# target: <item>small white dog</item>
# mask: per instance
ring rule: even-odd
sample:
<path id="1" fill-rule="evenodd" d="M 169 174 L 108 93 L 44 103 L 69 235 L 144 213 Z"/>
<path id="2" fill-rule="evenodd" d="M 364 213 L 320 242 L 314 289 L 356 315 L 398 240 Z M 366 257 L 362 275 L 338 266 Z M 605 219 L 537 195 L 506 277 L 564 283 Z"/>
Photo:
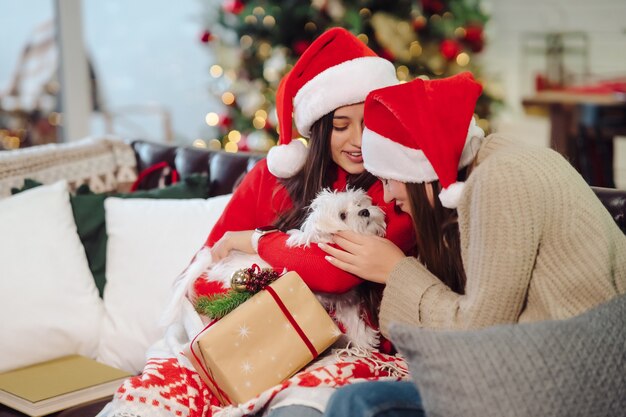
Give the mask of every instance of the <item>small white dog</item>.
<path id="1" fill-rule="evenodd" d="M 349 189 L 343 193 L 324 189 L 316 197 L 308 208 L 308 214 L 301 228 L 288 231 L 287 246 L 308 246 L 312 243 L 332 243 L 332 233 L 344 230 L 351 230 L 362 234 L 384 236 L 386 227 L 384 211 L 371 203 L 371 199 L 362 189 Z M 175 284 L 175 295 L 165 315 L 165 322 L 171 322 L 174 318 L 172 314 L 180 297 L 186 296 L 193 300 L 192 287 L 196 279 L 202 276 L 211 281 L 221 282 L 224 287 L 229 288 L 232 274 L 237 270 L 256 264 L 262 268 L 271 267 L 258 256 L 232 250 L 227 257 L 216 263 L 212 262 L 209 248 L 203 248 L 198 253 L 190 265 L 181 275 Z M 374 348 L 378 343 L 378 332 L 366 325 L 362 315 L 360 297 L 354 289 L 342 294 L 317 293 L 316 295 L 322 304 L 343 326 L 347 340 L 358 346 L 369 349 Z"/>
<path id="2" fill-rule="evenodd" d="M 288 231 L 290 236 L 286 243 L 290 246 L 308 246 L 312 243 L 332 243 L 332 233 L 344 230 L 350 230 L 362 234 L 384 236 L 386 224 L 384 212 L 377 206 L 373 205 L 370 197 L 361 189 L 350 189 L 344 192 L 340 192 L 324 189 L 318 194 L 309 207 L 307 217 L 301 228 Z"/>

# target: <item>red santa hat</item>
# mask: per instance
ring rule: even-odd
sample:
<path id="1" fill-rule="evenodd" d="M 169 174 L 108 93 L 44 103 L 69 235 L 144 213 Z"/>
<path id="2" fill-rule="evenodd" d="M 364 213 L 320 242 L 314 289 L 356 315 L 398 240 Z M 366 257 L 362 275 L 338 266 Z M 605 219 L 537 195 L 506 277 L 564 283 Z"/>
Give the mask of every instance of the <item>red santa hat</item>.
<path id="1" fill-rule="evenodd" d="M 307 149 L 301 141 L 292 141 L 293 132 L 292 125 L 294 118 L 297 130 L 304 137 L 309 137 L 311 127 L 318 119 L 339 107 L 363 102 L 369 92 L 375 89 L 397 84 L 395 69 L 392 63 L 378 56 L 353 34 L 342 28 L 334 28 L 325 32 L 312 43 L 298 60 L 291 71 L 281 80 L 276 97 L 277 112 L 280 132 L 279 145 L 270 149 L 267 159 L 269 171 L 277 177 L 286 178 L 295 175 L 302 167 L 306 159 Z"/>
<path id="2" fill-rule="evenodd" d="M 484 132 L 476 124 L 473 118 L 474 108 L 483 88 L 468 71 L 448 78 L 428 81 L 417 79 L 410 82 L 373 91 L 366 99 L 364 114 L 365 126 L 362 143 L 362 153 L 366 170 L 379 177 L 411 183 L 429 182 L 439 180 L 442 187 L 439 197 L 444 207 L 456 208 L 463 189 L 463 183 L 457 181 L 458 170 L 472 161 L 478 149 L 478 143 L 484 136 Z"/>

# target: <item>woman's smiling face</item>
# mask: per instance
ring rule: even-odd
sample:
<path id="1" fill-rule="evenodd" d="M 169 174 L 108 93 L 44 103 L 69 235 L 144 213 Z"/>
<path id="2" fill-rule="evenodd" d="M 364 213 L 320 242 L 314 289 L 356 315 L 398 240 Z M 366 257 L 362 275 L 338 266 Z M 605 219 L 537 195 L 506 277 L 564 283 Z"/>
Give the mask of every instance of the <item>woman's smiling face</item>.
<path id="1" fill-rule="evenodd" d="M 363 157 L 362 159 L 361 149 L 363 126 L 363 121 L 364 103 L 359 103 L 338 108 L 334 111 L 333 124 L 333 128 L 330 142 L 332 158 L 335 163 L 350 174 L 359 174 L 364 172 Z"/>

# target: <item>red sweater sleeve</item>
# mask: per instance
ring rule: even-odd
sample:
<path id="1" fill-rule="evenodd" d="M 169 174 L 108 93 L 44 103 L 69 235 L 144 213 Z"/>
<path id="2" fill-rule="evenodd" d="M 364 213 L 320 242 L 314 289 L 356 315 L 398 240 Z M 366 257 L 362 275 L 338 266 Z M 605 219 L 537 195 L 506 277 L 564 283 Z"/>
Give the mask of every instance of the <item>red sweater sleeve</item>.
<path id="1" fill-rule="evenodd" d="M 279 185 L 277 179 L 268 171 L 266 161 L 261 159 L 244 178 L 233 194 L 224 211 L 209 234 L 205 246 L 212 246 L 228 231 L 252 230 L 258 227 L 273 224 L 276 220 L 278 214 L 291 207 L 291 201 L 283 187 Z"/>
<path id="2" fill-rule="evenodd" d="M 259 256 L 279 272 L 285 269 L 297 272 L 312 291 L 335 293 L 343 293 L 361 283 L 361 279 L 352 274 L 343 271 L 333 266 L 324 258 L 326 254 L 315 243 L 308 247 L 289 247 L 285 244 L 289 236 L 285 233 L 273 233 L 262 238 L 259 242 Z"/>

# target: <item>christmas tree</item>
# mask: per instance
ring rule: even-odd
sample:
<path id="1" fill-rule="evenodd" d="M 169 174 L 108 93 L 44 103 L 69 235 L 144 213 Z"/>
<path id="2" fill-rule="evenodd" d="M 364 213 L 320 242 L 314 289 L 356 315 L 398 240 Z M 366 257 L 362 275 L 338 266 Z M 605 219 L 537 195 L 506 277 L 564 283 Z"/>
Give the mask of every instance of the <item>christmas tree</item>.
<path id="1" fill-rule="evenodd" d="M 208 146 L 215 149 L 223 146 L 227 151 L 248 150 L 265 151 L 275 144 L 277 137 L 275 109 L 275 94 L 280 79 L 316 37 L 330 27 L 341 26 L 351 31 L 378 54 L 394 63 L 399 81 L 409 81 L 417 77 L 435 78 L 449 76 L 468 69 L 481 81 L 481 73 L 473 58 L 485 47 L 484 27 L 488 19 L 478 0 L 401 0 L 397 1 L 375 0 L 284 0 L 201 0 L 205 10 L 202 29 L 199 38 L 214 53 L 215 63 L 210 69 L 212 80 L 210 84 L 211 93 L 219 96 L 225 107 L 207 114 L 205 123 L 216 128 L 215 139 L 208 142 Z M 479 100 L 476 111 L 479 125 L 488 131 L 488 118 L 497 99 L 485 91 Z"/>

